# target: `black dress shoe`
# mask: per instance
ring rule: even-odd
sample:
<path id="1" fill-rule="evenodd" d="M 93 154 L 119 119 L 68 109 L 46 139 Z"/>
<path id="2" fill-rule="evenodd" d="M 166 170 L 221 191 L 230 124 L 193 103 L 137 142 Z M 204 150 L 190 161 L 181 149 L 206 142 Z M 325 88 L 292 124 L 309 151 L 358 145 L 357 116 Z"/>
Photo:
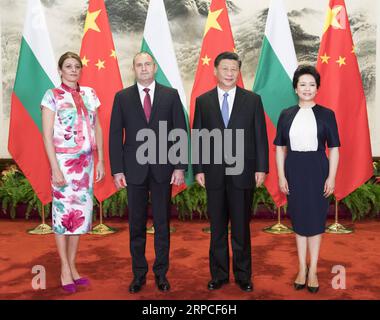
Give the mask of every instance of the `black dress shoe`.
<path id="1" fill-rule="evenodd" d="M 253 283 L 249 280 L 236 280 L 235 282 L 239 285 L 240 289 L 246 292 L 250 292 L 253 291 Z"/>
<path id="2" fill-rule="evenodd" d="M 306 282 L 303 284 L 298 283 L 294 282 L 294 286 L 295 290 L 301 290 L 305 288 L 306 284 Z"/>
<path id="3" fill-rule="evenodd" d="M 309 292 L 313 293 L 317 293 L 319 290 L 319 286 L 315 287 L 309 286 L 308 284 L 307 288 Z"/>
<path id="4" fill-rule="evenodd" d="M 165 292 L 170 290 L 170 285 L 168 279 L 164 276 L 158 277 L 160 276 L 155 276 L 155 279 L 157 287 L 159 290 Z"/>
<path id="5" fill-rule="evenodd" d="M 139 292 L 144 284 L 146 283 L 146 279 L 144 278 L 134 278 L 129 287 L 129 292 L 131 293 L 135 293 Z"/>
<path id="6" fill-rule="evenodd" d="M 317 287 L 307 285 L 307 288 L 309 292 L 313 293 L 317 293 L 319 290 L 319 286 L 315 286 Z"/>
<path id="7" fill-rule="evenodd" d="M 225 284 L 229 282 L 229 280 L 228 279 L 222 280 L 215 280 L 213 279 L 208 282 L 208 289 L 211 290 L 215 290 L 219 289 Z"/>
<path id="8" fill-rule="evenodd" d="M 299 284 L 301 283 L 294 282 L 294 286 L 295 290 L 301 290 L 305 288 L 306 287 L 306 283 L 308 274 L 308 268 L 306 268 L 305 283 L 303 284 Z"/>

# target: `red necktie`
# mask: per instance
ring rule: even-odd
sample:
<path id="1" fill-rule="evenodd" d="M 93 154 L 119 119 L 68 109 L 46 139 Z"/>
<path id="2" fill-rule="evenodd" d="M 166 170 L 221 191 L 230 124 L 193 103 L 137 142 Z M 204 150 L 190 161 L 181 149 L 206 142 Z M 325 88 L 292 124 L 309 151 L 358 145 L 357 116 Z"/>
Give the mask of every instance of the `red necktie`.
<path id="1" fill-rule="evenodd" d="M 151 104 L 151 99 L 149 93 L 150 89 L 148 88 L 144 88 L 143 90 L 146 94 L 144 100 L 144 106 L 143 104 L 144 112 L 148 123 L 150 117 L 152 105 Z"/>

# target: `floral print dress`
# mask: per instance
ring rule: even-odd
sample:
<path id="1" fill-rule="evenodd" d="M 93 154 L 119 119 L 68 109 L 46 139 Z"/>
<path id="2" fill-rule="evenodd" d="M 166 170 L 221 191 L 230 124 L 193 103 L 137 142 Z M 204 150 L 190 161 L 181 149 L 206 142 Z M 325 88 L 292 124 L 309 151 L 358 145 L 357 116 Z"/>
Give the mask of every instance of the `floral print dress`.
<path id="1" fill-rule="evenodd" d="M 48 90 L 42 99 L 41 108 L 45 107 L 55 112 L 53 141 L 55 148 L 57 161 L 66 181 L 66 185 L 62 187 L 57 187 L 52 184 L 53 197 L 52 210 L 53 229 L 55 233 L 65 235 L 79 235 L 91 231 L 93 206 L 93 179 L 94 165 L 93 152 L 96 148 L 95 137 L 96 110 L 100 104 L 95 92 L 92 88 L 84 87 L 71 88 L 62 83 L 60 87 Z"/>

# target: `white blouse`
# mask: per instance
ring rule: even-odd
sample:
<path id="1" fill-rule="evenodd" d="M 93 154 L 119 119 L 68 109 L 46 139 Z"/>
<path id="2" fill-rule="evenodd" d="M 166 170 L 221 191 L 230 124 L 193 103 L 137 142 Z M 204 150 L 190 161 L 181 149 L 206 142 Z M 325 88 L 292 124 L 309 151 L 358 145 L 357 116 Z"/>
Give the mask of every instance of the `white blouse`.
<path id="1" fill-rule="evenodd" d="M 303 152 L 312 151 L 318 151 L 317 125 L 314 113 L 311 107 L 301 107 L 297 113 L 293 121 L 289 133 L 290 145 L 292 151 L 299 151 Z"/>

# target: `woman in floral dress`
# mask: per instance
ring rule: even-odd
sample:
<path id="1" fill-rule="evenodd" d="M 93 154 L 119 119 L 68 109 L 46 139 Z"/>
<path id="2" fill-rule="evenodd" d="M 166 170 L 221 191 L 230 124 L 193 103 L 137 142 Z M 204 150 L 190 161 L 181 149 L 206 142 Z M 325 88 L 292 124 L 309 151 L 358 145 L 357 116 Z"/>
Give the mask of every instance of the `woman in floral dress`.
<path id="1" fill-rule="evenodd" d="M 97 109 L 100 103 L 93 88 L 79 86 L 78 81 L 81 75 L 82 63 L 80 58 L 76 53 L 68 52 L 60 57 L 58 64 L 58 69 L 62 82 L 60 87 L 48 90 L 41 101 L 43 136 L 46 150 L 51 167 L 53 196 L 52 211 L 53 227 L 61 263 L 61 283 L 64 290 L 70 292 L 76 292 L 76 285 L 89 285 L 88 279 L 81 277 L 76 269 L 75 262 L 79 241 L 79 235 L 86 233 L 91 230 L 91 226 L 93 206 L 93 179 L 94 161 L 93 152 L 97 149 L 99 160 L 96 167 L 96 183 L 104 177 L 104 169 L 102 131 L 97 116 Z"/>

